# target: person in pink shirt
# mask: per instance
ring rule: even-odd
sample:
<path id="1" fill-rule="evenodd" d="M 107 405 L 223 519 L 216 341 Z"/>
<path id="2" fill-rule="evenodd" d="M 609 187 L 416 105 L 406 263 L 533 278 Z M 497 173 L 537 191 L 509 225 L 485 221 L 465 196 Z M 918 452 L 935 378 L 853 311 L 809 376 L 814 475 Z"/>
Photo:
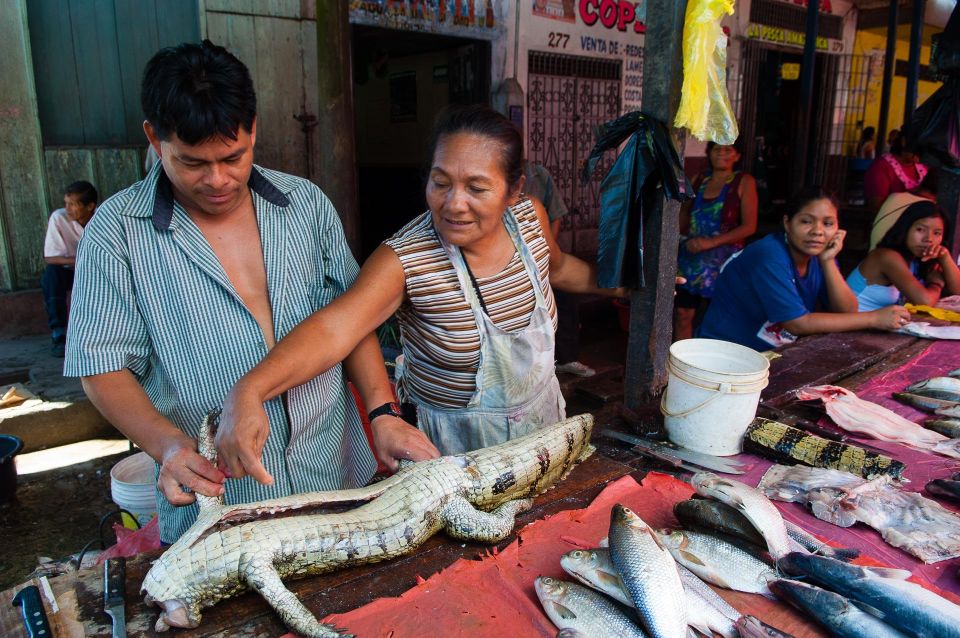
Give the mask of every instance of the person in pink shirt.
<path id="1" fill-rule="evenodd" d="M 911 143 L 907 141 L 904 135 L 900 135 L 892 144 L 889 153 L 882 155 L 873 162 L 865 174 L 864 183 L 864 191 L 869 209 L 875 214 L 890 194 L 915 190 L 927 173 L 927 169 L 919 160 Z"/>

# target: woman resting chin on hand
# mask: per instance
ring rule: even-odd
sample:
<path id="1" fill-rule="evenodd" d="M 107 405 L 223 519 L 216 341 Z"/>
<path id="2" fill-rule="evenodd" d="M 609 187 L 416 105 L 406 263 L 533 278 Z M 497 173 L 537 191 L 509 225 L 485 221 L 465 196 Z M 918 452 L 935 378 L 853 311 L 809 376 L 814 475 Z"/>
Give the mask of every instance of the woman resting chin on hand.
<path id="1" fill-rule="evenodd" d="M 728 264 L 719 277 L 713 301 L 704 319 L 699 336 L 735 342 L 761 351 L 789 343 L 801 335 L 871 329 L 895 330 L 909 322 L 909 314 L 902 306 L 890 306 L 869 312 L 858 312 L 856 297 L 839 272 L 835 259 L 842 248 L 846 232 L 839 228 L 836 204 L 817 186 L 800 192 L 791 202 L 783 221 L 784 233 L 774 233 L 749 246 Z"/>

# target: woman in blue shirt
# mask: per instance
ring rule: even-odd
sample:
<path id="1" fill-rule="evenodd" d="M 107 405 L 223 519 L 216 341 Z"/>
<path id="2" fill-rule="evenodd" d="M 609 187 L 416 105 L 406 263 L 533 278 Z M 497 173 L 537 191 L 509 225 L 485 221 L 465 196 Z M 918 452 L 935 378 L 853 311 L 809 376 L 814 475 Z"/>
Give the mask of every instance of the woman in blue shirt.
<path id="1" fill-rule="evenodd" d="M 870 311 L 905 300 L 915 304 L 935 305 L 944 291 L 949 295 L 960 294 L 960 271 L 943 242 L 947 226 L 946 216 L 934 202 L 923 200 L 907 206 L 876 246 L 847 278 L 847 282 L 857 297 L 860 312 Z"/>
<path id="2" fill-rule="evenodd" d="M 772 234 L 746 248 L 728 263 L 719 277 L 713 299 L 700 329 L 699 336 L 736 342 L 759 350 L 765 350 L 792 342 L 800 335 L 870 329 L 895 330 L 909 322 L 909 313 L 901 306 L 892 306 L 866 313 L 858 313 L 856 299 L 840 273 L 834 258 L 842 248 L 845 231 L 839 229 L 837 211 L 834 201 L 818 187 L 805 189 L 792 201 L 783 220 L 784 232 Z M 817 311 L 825 307 L 829 312 Z"/>

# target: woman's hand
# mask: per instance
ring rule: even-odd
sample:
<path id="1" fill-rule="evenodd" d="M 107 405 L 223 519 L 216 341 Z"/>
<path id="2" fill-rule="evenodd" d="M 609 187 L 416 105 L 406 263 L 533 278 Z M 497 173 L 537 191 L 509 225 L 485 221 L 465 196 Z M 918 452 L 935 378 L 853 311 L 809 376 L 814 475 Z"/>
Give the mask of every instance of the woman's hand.
<path id="1" fill-rule="evenodd" d="M 844 240 L 846 236 L 846 231 L 841 229 L 836 232 L 834 237 L 827 245 L 823 252 L 818 257 L 821 263 L 834 260 L 842 249 Z"/>
<path id="2" fill-rule="evenodd" d="M 942 263 L 945 261 L 951 262 L 952 258 L 949 251 L 942 245 L 936 245 L 925 248 L 920 257 L 921 262 L 924 262 L 936 260 Z"/>
<path id="3" fill-rule="evenodd" d="M 696 236 L 688 239 L 684 244 L 688 253 L 696 254 L 715 248 L 715 246 L 712 237 Z"/>
<path id="4" fill-rule="evenodd" d="M 237 383 L 225 399 L 215 439 L 215 443 L 218 453 L 218 466 L 228 478 L 239 478 L 249 475 L 264 485 L 273 485 L 273 479 L 262 463 L 262 453 L 270 431 L 270 424 L 261 398 L 241 382 Z"/>
<path id="5" fill-rule="evenodd" d="M 388 467 L 391 472 L 396 472 L 399 459 L 407 459 L 413 461 L 429 460 L 440 456 L 439 451 L 422 431 L 399 418 L 387 414 L 376 417 L 371 424 L 375 455 Z"/>
<path id="6" fill-rule="evenodd" d="M 882 330 L 897 330 L 901 328 L 911 321 L 910 313 L 902 306 L 896 305 L 893 305 L 875 310 L 868 313 L 872 319 L 873 327 Z"/>

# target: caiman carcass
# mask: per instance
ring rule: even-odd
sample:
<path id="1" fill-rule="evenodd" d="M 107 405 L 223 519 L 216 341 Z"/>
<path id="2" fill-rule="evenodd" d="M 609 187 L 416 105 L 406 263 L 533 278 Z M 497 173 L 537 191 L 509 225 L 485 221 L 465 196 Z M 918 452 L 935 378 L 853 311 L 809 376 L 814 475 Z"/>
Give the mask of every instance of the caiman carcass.
<path id="1" fill-rule="evenodd" d="M 456 539 L 495 543 L 511 534 L 516 514 L 530 509 L 533 498 L 554 485 L 595 450 L 589 443 L 593 422 L 592 416 L 584 413 L 512 441 L 463 454 L 414 463 L 404 463 L 395 475 L 371 486 L 332 492 L 316 492 L 249 504 L 224 506 L 222 499 L 197 495 L 200 510 L 197 521 L 153 563 L 141 586 L 146 602 L 163 608 L 155 628 L 160 632 L 172 627 L 198 627 L 202 609 L 248 589 L 258 591 L 293 632 L 310 637 L 344 636 L 340 629 L 321 623 L 284 585 L 282 579 L 325 573 L 344 567 L 387 560 L 411 552 L 441 529 Z M 199 443 L 199 452 L 212 461 L 215 457 L 212 438 L 219 412 L 205 418 Z"/>

